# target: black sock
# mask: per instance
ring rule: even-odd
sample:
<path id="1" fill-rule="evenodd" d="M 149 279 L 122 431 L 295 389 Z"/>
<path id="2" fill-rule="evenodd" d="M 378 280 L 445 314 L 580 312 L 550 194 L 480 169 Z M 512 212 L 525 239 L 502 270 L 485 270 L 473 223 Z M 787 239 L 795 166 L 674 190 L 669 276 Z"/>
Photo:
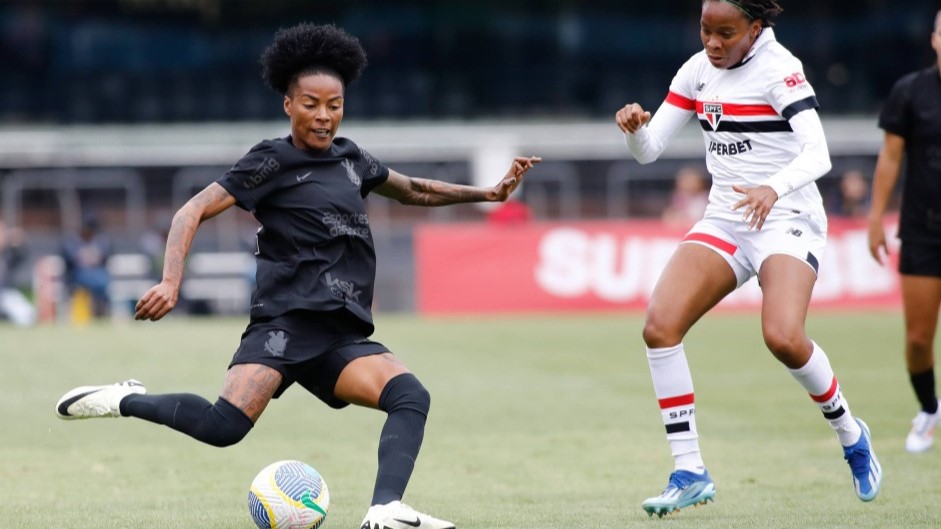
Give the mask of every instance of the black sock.
<path id="1" fill-rule="evenodd" d="M 221 397 L 212 405 L 205 399 L 195 394 L 182 394 L 144 395 L 132 394 L 120 400 L 120 414 L 135 417 L 166 426 L 186 434 L 202 442 L 219 447 L 230 446 L 240 441 L 253 426 L 252 420 L 239 409 Z"/>
<path id="2" fill-rule="evenodd" d="M 910 381 L 916 396 L 922 408 L 926 413 L 933 414 L 937 412 L 938 408 L 938 401 L 936 393 L 934 372 L 933 368 L 924 372 L 915 374 L 910 374 Z"/>
<path id="3" fill-rule="evenodd" d="M 430 406 L 430 395 L 414 375 L 407 373 L 394 377 L 387 384 L 380 395 L 379 408 L 388 412 L 388 416 L 381 433 L 378 451 L 378 469 L 372 505 L 384 504 L 401 499 L 411 476 L 423 440 L 424 428 Z"/>

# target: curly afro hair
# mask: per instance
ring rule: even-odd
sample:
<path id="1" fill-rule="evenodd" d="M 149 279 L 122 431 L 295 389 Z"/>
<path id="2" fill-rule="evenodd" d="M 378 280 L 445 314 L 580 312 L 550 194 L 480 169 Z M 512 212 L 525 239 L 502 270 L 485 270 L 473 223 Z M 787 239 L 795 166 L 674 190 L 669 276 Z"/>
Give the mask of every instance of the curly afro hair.
<path id="1" fill-rule="evenodd" d="M 261 54 L 262 76 L 267 85 L 276 92 L 287 95 L 300 76 L 318 73 L 328 73 L 336 76 L 347 86 L 358 78 L 366 66 L 367 62 L 365 51 L 357 38 L 332 25 L 316 25 L 308 23 L 304 23 L 288 28 L 281 28 L 275 33 L 273 42 Z"/>

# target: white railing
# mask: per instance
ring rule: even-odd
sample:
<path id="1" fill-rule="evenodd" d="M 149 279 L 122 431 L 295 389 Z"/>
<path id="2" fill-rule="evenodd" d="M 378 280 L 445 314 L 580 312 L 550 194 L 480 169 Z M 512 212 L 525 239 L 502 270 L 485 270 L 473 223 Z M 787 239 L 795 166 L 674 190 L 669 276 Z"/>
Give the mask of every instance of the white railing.
<path id="1" fill-rule="evenodd" d="M 0 162 L 5 169 L 39 167 L 173 166 L 232 164 L 259 140 L 288 135 L 288 122 L 266 122 L 161 125 L 153 124 L 110 126 L 44 126 L 0 128 Z M 602 121 L 533 121 L 365 122 L 350 120 L 342 125 L 338 135 L 349 137 L 385 162 L 410 162 L 472 160 L 484 157 L 491 151 L 539 154 L 547 158 L 568 160 L 616 159 L 625 156 L 623 138 L 614 123 L 613 119 Z M 882 135 L 876 124 L 876 116 L 823 117 L 832 155 L 872 154 L 878 150 Z M 696 157 L 703 152 L 703 142 L 697 124 L 691 122 L 663 153 L 666 158 Z"/>

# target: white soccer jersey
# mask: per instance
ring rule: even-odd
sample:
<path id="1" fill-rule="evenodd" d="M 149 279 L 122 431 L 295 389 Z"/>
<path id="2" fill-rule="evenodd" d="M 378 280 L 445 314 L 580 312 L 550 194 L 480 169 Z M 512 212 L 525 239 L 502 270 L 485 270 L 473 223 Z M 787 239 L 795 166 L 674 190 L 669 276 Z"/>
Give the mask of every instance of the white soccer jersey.
<path id="1" fill-rule="evenodd" d="M 826 220 L 821 197 L 814 181 L 831 168 L 822 128 L 815 110 L 818 106 L 814 92 L 804 75 L 801 62 L 777 42 L 771 28 L 764 28 L 742 63 L 729 69 L 718 69 L 709 62 L 704 50 L 695 54 L 681 67 L 671 83 L 669 94 L 648 125 L 633 135 L 628 134 L 628 146 L 639 161 L 646 163 L 660 155 L 667 140 L 674 135 L 692 115 L 696 115 L 703 131 L 707 165 L 713 181 L 705 217 L 741 219 L 742 212 L 730 209 L 743 195 L 732 190 L 733 184 L 749 187 L 768 184 L 780 195 L 768 218 L 777 218 L 798 214 L 810 215 L 825 231 Z"/>

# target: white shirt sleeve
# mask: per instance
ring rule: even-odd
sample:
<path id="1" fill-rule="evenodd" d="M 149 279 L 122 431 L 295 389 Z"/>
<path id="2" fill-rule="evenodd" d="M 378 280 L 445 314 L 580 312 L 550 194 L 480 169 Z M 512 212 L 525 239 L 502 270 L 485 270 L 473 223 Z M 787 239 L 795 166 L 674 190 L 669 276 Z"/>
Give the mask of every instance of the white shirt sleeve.
<path id="1" fill-rule="evenodd" d="M 815 181 L 829 171 L 832 167 L 825 135 L 819 116 L 816 110 L 809 109 L 799 112 L 788 121 L 801 147 L 801 151 L 793 161 L 778 172 L 770 177 L 768 185 L 774 189 L 779 198 L 784 196 L 801 187 Z"/>
<path id="2" fill-rule="evenodd" d="M 661 155 L 670 139 L 676 135 L 695 112 L 682 109 L 664 101 L 647 125 L 642 127 L 632 134 L 626 132 L 625 139 L 628 149 L 636 160 L 642 164 L 652 163 Z"/>

